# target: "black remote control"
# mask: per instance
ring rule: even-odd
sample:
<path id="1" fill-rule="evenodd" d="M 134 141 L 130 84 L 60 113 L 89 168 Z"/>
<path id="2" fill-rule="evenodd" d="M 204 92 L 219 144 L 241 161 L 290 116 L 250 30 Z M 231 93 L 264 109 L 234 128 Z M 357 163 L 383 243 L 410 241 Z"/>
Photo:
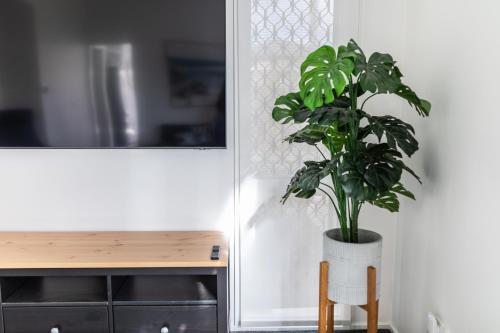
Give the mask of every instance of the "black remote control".
<path id="1" fill-rule="evenodd" d="M 219 260 L 220 258 L 220 246 L 216 245 L 212 247 L 211 260 Z"/>

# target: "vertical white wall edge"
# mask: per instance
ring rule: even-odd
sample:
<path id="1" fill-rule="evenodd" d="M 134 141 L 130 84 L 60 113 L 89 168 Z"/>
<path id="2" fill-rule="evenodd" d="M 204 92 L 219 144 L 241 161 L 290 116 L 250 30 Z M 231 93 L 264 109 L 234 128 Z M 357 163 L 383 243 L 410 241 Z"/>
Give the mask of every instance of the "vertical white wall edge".
<path id="1" fill-rule="evenodd" d="M 227 22 L 227 42 L 229 55 L 228 59 L 232 58 L 232 71 L 228 75 L 232 81 L 233 110 L 234 146 L 234 218 L 232 231 L 230 235 L 230 249 L 231 253 L 230 257 L 229 278 L 229 329 L 232 331 L 236 330 L 239 325 L 240 317 L 240 290 L 239 271 L 240 255 L 239 251 L 240 237 L 240 227 L 239 208 L 240 200 L 239 191 L 240 183 L 239 160 L 239 65 L 238 56 L 239 52 L 238 41 L 239 32 L 238 23 L 238 0 L 226 0 Z"/>

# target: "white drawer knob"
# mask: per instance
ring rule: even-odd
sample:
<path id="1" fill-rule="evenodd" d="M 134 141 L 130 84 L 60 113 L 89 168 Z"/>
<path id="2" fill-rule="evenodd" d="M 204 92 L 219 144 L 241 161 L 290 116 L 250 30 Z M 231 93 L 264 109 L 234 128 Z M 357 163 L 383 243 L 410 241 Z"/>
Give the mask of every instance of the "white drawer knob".
<path id="1" fill-rule="evenodd" d="M 59 328 L 55 327 L 51 329 L 50 332 L 51 333 L 60 333 L 60 332 Z"/>
<path id="2" fill-rule="evenodd" d="M 163 328 L 162 326 L 160 333 L 169 333 L 169 331 L 168 327 L 164 326 Z"/>

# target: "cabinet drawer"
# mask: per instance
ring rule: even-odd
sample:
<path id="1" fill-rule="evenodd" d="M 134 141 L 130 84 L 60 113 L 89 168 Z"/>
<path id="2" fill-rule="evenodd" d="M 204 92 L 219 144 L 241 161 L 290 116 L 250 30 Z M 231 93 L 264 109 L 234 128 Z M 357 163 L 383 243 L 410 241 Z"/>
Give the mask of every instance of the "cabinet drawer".
<path id="1" fill-rule="evenodd" d="M 114 306 L 114 317 L 115 333 L 181 333 L 215 333 L 217 330 L 217 315 L 216 306 Z"/>
<path id="2" fill-rule="evenodd" d="M 50 333 L 53 328 L 59 329 L 51 332 L 70 333 L 109 333 L 108 322 L 108 311 L 106 307 L 28 307 L 24 308 L 4 308 L 5 333 Z"/>

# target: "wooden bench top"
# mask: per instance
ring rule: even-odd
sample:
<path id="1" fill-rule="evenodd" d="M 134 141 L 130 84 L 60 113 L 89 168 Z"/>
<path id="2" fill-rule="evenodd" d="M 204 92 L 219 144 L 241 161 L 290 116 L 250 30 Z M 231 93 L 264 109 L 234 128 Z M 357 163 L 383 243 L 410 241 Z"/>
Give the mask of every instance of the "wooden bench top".
<path id="1" fill-rule="evenodd" d="M 34 269 L 67 268 L 160 268 L 183 267 L 228 267 L 228 251 L 227 242 L 222 232 L 210 231 L 195 231 L 193 232 L 28 232 L 0 232 L 0 269 Z M 213 245 L 221 245 L 221 258 L 217 262 L 210 259 Z"/>

